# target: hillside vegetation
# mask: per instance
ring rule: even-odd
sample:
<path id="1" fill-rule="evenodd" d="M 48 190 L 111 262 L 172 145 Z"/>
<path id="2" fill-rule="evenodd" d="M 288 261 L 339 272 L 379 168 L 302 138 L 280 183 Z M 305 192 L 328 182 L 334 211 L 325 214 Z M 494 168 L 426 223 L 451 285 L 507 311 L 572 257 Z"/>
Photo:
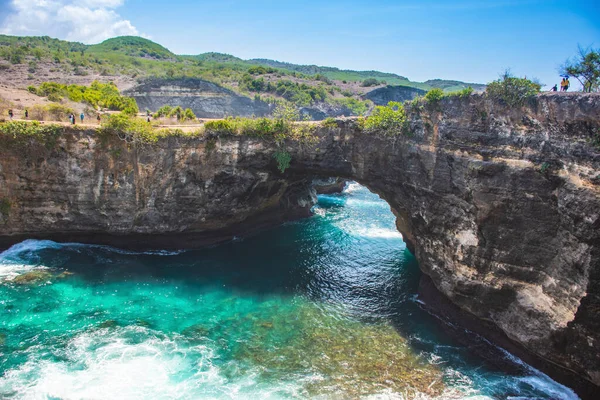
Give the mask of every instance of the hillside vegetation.
<path id="1" fill-rule="evenodd" d="M 440 88 L 448 92 L 463 89 L 471 86 L 480 91 L 484 86 L 455 81 L 433 80 L 422 83 L 412 82 L 403 76 L 376 71 L 357 71 L 311 65 L 299 65 L 265 59 L 244 60 L 231 55 L 212 52 L 196 55 L 176 55 L 164 47 L 147 39 L 128 36 L 109 39 L 99 44 L 88 45 L 45 37 L 20 37 L 0 35 L 0 75 L 15 76 L 12 70 L 27 71 L 28 79 L 41 83 L 38 75 L 49 76 L 66 85 L 62 90 L 62 96 L 74 100 L 73 93 L 80 92 L 81 96 L 74 94 L 91 104 L 83 89 L 67 89 L 73 83 L 89 85 L 101 76 L 103 82 L 125 77 L 132 82 L 141 82 L 150 76 L 171 79 L 192 77 L 207 80 L 246 96 L 272 103 L 284 101 L 301 108 L 325 103 L 329 107 L 343 108 L 353 115 L 361 115 L 373 108 L 373 104 L 363 97 L 367 92 L 390 84 L 425 90 Z M 31 84 L 20 84 L 23 88 Z M 127 106 L 119 105 L 119 109 Z"/>

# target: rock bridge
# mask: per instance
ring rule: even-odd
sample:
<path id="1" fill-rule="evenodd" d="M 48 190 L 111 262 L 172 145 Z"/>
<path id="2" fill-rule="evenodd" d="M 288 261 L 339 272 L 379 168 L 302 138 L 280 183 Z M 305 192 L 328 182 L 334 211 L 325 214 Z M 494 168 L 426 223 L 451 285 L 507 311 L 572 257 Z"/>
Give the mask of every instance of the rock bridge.
<path id="1" fill-rule="evenodd" d="M 315 198 L 311 185 L 313 177 L 340 177 L 358 181 L 387 201 L 397 218 L 397 226 L 415 255 L 425 276 L 442 300 L 482 325 L 493 339 L 523 355 L 529 355 L 556 378 L 577 387 L 584 398 L 600 387 L 600 95 L 560 94 L 542 95 L 521 109 L 510 109 L 480 97 L 444 99 L 438 107 L 407 107 L 410 124 L 409 134 L 396 136 L 363 132 L 356 120 L 341 120 L 315 128 L 313 140 L 278 143 L 267 139 L 235 135 L 171 136 L 151 145 L 133 146 L 116 139 L 107 142 L 92 131 L 66 131 L 53 147 L 31 144 L 24 150 L 10 145 L 10 137 L 0 139 L 0 248 L 26 238 L 48 238 L 53 240 L 105 243 L 123 247 L 187 247 L 212 243 L 309 214 Z M 273 155 L 283 147 L 291 156 L 291 166 L 280 173 Z"/>

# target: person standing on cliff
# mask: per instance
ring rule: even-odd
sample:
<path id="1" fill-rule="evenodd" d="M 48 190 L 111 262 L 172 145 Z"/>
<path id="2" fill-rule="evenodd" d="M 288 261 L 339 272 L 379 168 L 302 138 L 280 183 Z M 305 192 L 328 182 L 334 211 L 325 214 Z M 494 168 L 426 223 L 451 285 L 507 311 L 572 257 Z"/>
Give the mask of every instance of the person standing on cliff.
<path id="1" fill-rule="evenodd" d="M 566 78 L 563 77 L 563 78 L 560 85 L 561 89 L 560 88 L 561 93 L 563 91 L 565 91 L 566 83 Z"/>
<path id="2" fill-rule="evenodd" d="M 568 78 L 566 78 L 565 81 L 565 90 L 564 90 L 565 92 L 568 91 L 568 90 L 570 86 L 570 82 Z"/>
<path id="3" fill-rule="evenodd" d="M 81 112 L 80 114 L 80 118 L 82 125 L 84 122 L 84 120 L 85 116 L 83 112 Z"/>
<path id="4" fill-rule="evenodd" d="M 28 111 L 26 108 L 24 112 L 25 119 L 28 119 Z"/>
<path id="5" fill-rule="evenodd" d="M 8 114 L 11 120 L 13 119 L 14 113 L 13 115 L 13 111 L 14 110 L 10 109 L 8 110 Z"/>

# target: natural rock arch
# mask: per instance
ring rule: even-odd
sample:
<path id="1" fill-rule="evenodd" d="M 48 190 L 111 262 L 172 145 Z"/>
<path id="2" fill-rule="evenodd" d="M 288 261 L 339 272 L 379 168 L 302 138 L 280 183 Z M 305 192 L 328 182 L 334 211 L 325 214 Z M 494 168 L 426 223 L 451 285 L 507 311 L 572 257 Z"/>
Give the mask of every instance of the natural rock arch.
<path id="1" fill-rule="evenodd" d="M 310 142 L 288 140 L 284 145 L 292 157 L 291 168 L 280 174 L 272 154 L 281 148 L 274 141 L 246 136 L 170 137 L 152 145 L 133 147 L 119 141 L 103 143 L 91 132 L 70 132 L 61 137 L 57 148 L 20 151 L 0 144 L 0 199 L 9 199 L 11 210 L 0 217 L 0 246 L 30 237 L 99 242 L 130 246 L 169 245 L 185 246 L 222 240 L 237 234 L 306 215 L 312 203 L 310 182 L 314 176 L 337 176 L 356 180 L 386 200 L 398 218 L 397 225 L 425 273 L 442 294 L 461 309 L 500 329 L 505 335 L 535 355 L 583 377 L 593 387 L 600 384 L 600 154 L 594 142 L 600 133 L 600 96 L 555 94 L 538 97 L 534 103 L 522 109 L 509 109 L 476 96 L 444 100 L 439 109 L 409 108 L 410 136 L 363 132 L 355 120 L 337 120 L 337 127 L 318 126 Z"/>

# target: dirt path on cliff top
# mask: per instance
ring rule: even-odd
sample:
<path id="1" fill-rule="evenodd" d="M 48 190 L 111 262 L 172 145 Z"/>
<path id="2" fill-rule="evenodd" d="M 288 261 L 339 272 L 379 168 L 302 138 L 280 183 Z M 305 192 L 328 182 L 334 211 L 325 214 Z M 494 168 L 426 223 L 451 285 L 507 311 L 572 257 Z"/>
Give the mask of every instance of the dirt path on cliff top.
<path id="1" fill-rule="evenodd" d="M 201 118 L 198 124 L 179 125 L 175 124 L 166 124 L 152 125 L 155 127 L 161 129 L 177 129 L 187 133 L 192 133 L 202 128 L 205 122 L 221 120 L 223 119 L 219 119 Z M 99 128 L 102 125 L 93 118 L 93 122 L 88 122 L 80 123 L 78 114 L 76 117 L 76 123 L 72 124 L 66 121 L 37 121 L 41 124 L 46 125 L 59 125 L 67 127 L 72 125 L 82 127 L 93 129 Z M 36 120 L 28 119 L 24 119 L 21 114 L 21 118 L 13 118 L 12 121 L 32 122 Z M 305 121 L 302 123 L 315 124 L 319 123 L 322 121 Z M 5 121 L 10 121 L 7 117 Z M 140 119 L 146 119 L 145 118 L 140 117 Z"/>
<path id="2" fill-rule="evenodd" d="M 79 123 L 79 116 L 76 116 L 76 124 L 71 124 L 70 122 L 62 121 L 37 121 L 43 125 L 49 125 L 72 126 L 76 126 L 88 128 L 93 129 L 99 128 L 101 125 L 94 120 L 93 122 L 89 122 Z M 190 133 L 195 131 L 204 126 L 204 122 L 200 123 L 191 125 L 153 125 L 154 127 L 162 129 L 179 129 L 186 133 Z M 17 118 L 13 118 L 12 121 L 32 122 L 36 120 Z M 8 117 L 5 121 L 9 121 Z M 209 121 L 208 119 L 204 120 L 202 121 Z"/>

